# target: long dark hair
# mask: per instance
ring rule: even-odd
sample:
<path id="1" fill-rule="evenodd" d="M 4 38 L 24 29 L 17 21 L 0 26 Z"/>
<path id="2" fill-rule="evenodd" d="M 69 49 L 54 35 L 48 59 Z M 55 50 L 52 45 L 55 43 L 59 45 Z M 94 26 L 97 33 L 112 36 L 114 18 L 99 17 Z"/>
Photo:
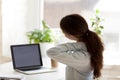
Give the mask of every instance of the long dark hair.
<path id="1" fill-rule="evenodd" d="M 94 78 L 97 78 L 101 76 L 101 70 L 103 66 L 103 54 L 102 54 L 104 49 L 103 44 L 99 36 L 94 32 L 89 30 L 88 25 L 85 19 L 81 16 L 77 14 L 70 14 L 72 15 L 68 15 L 62 18 L 62 20 L 60 22 L 60 28 L 61 28 L 63 32 L 67 33 L 76 37 L 84 42 L 87 48 L 87 50 L 89 53 L 91 57 L 91 66 L 94 71 L 93 74 L 94 72 Z"/>

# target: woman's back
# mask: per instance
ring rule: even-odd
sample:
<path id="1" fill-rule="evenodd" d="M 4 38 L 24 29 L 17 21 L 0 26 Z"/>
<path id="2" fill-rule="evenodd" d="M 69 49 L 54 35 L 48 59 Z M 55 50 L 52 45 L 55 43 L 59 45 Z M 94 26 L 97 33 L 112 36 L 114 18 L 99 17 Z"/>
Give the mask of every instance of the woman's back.
<path id="1" fill-rule="evenodd" d="M 73 43 L 70 43 L 62 44 L 56 47 L 52 48 L 47 51 L 49 57 L 57 61 L 67 65 L 66 68 L 66 80 L 92 80 L 93 78 L 93 71 L 90 65 L 90 57 L 89 53 L 88 53 L 85 45 L 84 42 L 77 42 Z"/>

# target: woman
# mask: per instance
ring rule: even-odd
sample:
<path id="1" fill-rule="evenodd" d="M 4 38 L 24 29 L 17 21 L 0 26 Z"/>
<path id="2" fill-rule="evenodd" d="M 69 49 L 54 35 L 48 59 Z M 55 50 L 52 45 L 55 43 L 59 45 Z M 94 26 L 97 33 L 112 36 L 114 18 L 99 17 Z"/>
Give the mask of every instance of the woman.
<path id="1" fill-rule="evenodd" d="M 66 80 L 92 80 L 101 76 L 101 70 L 103 66 L 103 52 L 104 48 L 100 38 L 99 37 L 95 32 L 89 30 L 88 25 L 85 19 L 81 16 L 77 14 L 70 14 L 72 15 L 68 15 L 64 17 L 63 17 L 60 23 L 60 27 L 63 32 L 67 38 L 72 39 L 70 40 L 75 40 L 76 42 L 67 43 L 63 44 L 61 44 L 48 50 L 47 53 L 49 57 L 57 61 L 67 65 L 66 70 Z"/>

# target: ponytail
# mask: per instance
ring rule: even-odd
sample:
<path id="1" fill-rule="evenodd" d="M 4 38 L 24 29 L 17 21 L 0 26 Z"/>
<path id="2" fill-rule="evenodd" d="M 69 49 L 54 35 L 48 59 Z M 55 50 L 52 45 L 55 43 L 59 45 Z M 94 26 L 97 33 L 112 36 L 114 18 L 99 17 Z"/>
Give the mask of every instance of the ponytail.
<path id="1" fill-rule="evenodd" d="M 91 65 L 94 71 L 93 70 L 94 78 L 97 78 L 101 76 L 101 70 L 103 66 L 103 55 L 102 55 L 104 48 L 100 38 L 96 33 L 88 30 L 83 37 L 83 39 L 87 47 L 88 52 L 90 53 L 91 59 Z"/>

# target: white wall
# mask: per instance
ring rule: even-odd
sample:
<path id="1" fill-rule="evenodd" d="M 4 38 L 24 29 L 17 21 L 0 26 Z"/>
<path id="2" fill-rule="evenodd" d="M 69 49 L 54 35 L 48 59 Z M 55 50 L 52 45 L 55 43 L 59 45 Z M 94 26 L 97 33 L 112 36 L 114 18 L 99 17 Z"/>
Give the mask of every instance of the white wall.
<path id="1" fill-rule="evenodd" d="M 2 0 L 2 19 L 3 17 L 2 25 L 2 29 L 3 35 L 2 39 L 3 43 L 2 41 L 3 49 L 3 55 L 8 56 L 10 56 L 10 45 L 17 44 L 29 43 L 28 42 L 28 40 L 26 36 L 26 32 L 31 30 L 35 28 L 40 28 L 40 22 L 43 18 L 43 0 Z"/>
<path id="2" fill-rule="evenodd" d="M 0 1 L 0 58 L 2 55 L 2 22 L 1 9 L 1 0 Z"/>

